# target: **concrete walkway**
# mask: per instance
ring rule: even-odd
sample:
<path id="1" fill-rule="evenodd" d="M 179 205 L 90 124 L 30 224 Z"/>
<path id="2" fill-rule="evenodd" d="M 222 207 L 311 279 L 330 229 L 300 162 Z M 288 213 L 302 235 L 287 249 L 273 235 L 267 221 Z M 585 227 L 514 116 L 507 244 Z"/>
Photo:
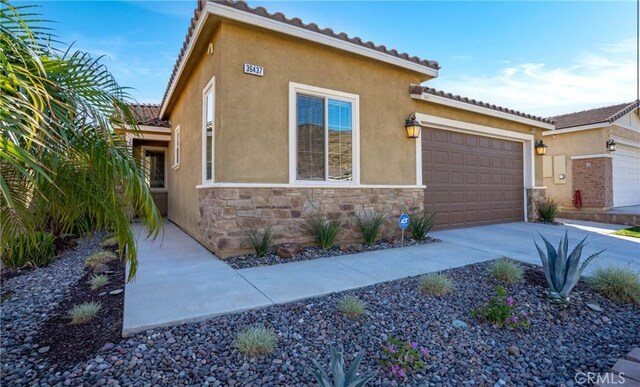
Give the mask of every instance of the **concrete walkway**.
<path id="1" fill-rule="evenodd" d="M 135 282 L 126 285 L 123 333 L 128 334 L 152 327 L 170 325 L 248 309 L 257 308 L 347 290 L 396 279 L 423 274 L 506 256 L 537 264 L 539 260 L 532 241 L 538 230 L 555 244 L 568 228 L 572 245 L 586 234 L 591 234 L 591 243 L 585 250 L 586 254 L 607 247 L 601 263 L 619 265 L 630 265 L 636 269 L 640 268 L 640 241 L 627 240 L 607 235 L 613 231 L 602 227 L 579 225 L 555 226 L 527 223 L 516 223 L 434 232 L 433 236 L 442 239 L 441 243 L 385 250 L 270 266 L 235 270 L 216 257 L 170 222 L 165 221 L 164 238 L 152 241 L 139 237 L 139 268 Z M 141 232 L 140 226 L 134 226 L 137 232 Z"/>

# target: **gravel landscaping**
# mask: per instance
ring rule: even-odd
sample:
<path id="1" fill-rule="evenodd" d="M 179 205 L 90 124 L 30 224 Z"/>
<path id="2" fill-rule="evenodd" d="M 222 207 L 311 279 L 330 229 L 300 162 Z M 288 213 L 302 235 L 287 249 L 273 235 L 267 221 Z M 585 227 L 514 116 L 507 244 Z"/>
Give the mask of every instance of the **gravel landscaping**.
<path id="1" fill-rule="evenodd" d="M 330 344 L 344 345 L 347 362 L 359 351 L 366 351 L 360 372 L 371 372 L 377 375 L 373 385 L 563 385 L 573 386 L 575 372 L 606 372 L 615 361 L 640 344 L 640 309 L 636 306 L 614 304 L 579 283 L 572 294 L 570 306 L 566 307 L 552 306 L 544 296 L 544 279 L 540 268 L 527 266 L 523 282 L 506 287 L 519 306 L 527 309 L 531 315 L 531 328 L 510 330 L 493 326 L 471 318 L 471 310 L 488 301 L 495 293 L 496 284 L 487 273 L 488 263 L 482 263 L 447 271 L 456 286 L 450 294 L 441 297 L 427 296 L 418 291 L 418 277 L 394 281 L 345 292 L 366 301 L 366 314 L 354 321 L 337 312 L 337 305 L 345 293 L 326 296 L 167 328 L 150 330 L 106 345 L 96 354 L 71 366 L 52 366 L 26 339 L 26 332 L 38 330 L 33 324 L 48 308 L 47 291 L 32 293 L 27 303 L 33 305 L 27 313 L 17 314 L 10 301 L 3 302 L 3 324 L 15 324 L 10 330 L 2 332 L 2 384 L 129 385 L 157 384 L 178 385 L 308 385 L 313 381 L 304 371 L 316 359 L 328 368 Z M 426 369 L 402 379 L 392 377 L 390 372 L 379 365 L 382 346 L 388 337 L 417 342 L 430 350 Z M 279 337 L 277 349 L 272 355 L 251 357 L 240 354 L 232 345 L 236 332 L 254 325 L 272 327 Z M 13 286 L 15 293 L 25 293 Z M 20 278 L 35 276 L 38 271 Z"/>
<path id="2" fill-rule="evenodd" d="M 403 245 L 399 238 L 396 240 L 381 240 L 370 246 L 360 243 L 354 243 L 337 246 L 327 250 L 323 250 L 316 246 L 306 247 L 302 248 L 299 252 L 289 258 L 280 257 L 276 252 L 272 252 L 264 257 L 258 257 L 254 254 L 250 254 L 226 258 L 224 261 L 236 270 L 241 269 L 254 267 L 274 265 L 284 263 L 309 260 L 332 257 L 366 251 L 372 251 L 426 244 L 440 242 L 440 240 L 431 237 L 427 237 L 420 241 L 405 237 Z"/>
<path id="3" fill-rule="evenodd" d="M 33 379 L 38 372 L 36 365 L 44 356 L 45 350 L 36 341 L 42 323 L 48 319 L 51 313 L 66 296 L 84 274 L 83 260 L 87 255 L 100 250 L 100 243 L 103 238 L 102 234 L 96 234 L 90 237 L 79 239 L 77 247 L 64 253 L 63 257 L 57 259 L 49 266 L 27 271 L 8 279 L 2 278 L 2 302 L 0 310 L 0 321 L 2 329 L 0 336 L 0 356 L 2 363 L 2 384 L 19 384 Z"/>

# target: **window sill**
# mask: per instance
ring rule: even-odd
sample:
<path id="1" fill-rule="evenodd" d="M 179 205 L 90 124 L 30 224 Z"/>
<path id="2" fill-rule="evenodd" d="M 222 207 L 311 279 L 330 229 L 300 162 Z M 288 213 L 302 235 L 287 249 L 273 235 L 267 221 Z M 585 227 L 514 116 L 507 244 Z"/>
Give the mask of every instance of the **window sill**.
<path id="1" fill-rule="evenodd" d="M 425 185 L 395 185 L 391 184 L 387 185 L 383 184 L 346 184 L 318 183 L 314 184 L 302 183 L 230 183 L 213 183 L 209 182 L 204 184 L 196 185 L 196 189 L 219 188 L 302 188 L 342 189 L 384 188 L 391 189 L 424 189 L 428 187 Z"/>

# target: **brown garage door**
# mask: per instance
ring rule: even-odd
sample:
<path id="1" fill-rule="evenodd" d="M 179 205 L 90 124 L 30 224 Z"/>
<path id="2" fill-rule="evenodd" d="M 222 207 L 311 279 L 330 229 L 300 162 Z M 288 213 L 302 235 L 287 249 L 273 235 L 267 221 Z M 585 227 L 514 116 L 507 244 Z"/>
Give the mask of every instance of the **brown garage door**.
<path id="1" fill-rule="evenodd" d="M 436 228 L 448 228 L 480 225 L 524 220 L 523 159 L 523 143 L 457 132 L 428 128 L 424 128 L 422 133 L 423 157 L 423 183 L 427 185 L 425 193 L 425 209 L 438 212 Z"/>

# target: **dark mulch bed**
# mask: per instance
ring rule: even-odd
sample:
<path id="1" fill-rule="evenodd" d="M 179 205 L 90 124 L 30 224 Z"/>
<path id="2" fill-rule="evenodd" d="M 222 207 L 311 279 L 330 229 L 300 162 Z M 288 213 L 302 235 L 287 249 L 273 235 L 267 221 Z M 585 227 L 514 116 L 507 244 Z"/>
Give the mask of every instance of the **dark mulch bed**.
<path id="1" fill-rule="evenodd" d="M 333 257 L 368 251 L 372 251 L 411 246 L 440 242 L 439 239 L 428 237 L 424 240 L 420 241 L 405 237 L 403 244 L 400 239 L 391 241 L 385 240 L 377 241 L 374 245 L 370 246 L 360 243 L 353 243 L 340 246 L 335 246 L 328 250 L 323 250 L 318 247 L 306 247 L 290 258 L 283 258 L 272 252 L 266 256 L 259 258 L 255 254 L 251 254 L 226 258 L 225 262 L 235 269 L 240 269 L 263 266 L 267 266 L 286 263 Z"/>
<path id="2" fill-rule="evenodd" d="M 94 274 L 88 269 L 85 274 L 62 302 L 52 311 L 47 320 L 43 323 L 36 341 L 41 347 L 50 347 L 45 354 L 51 365 L 56 364 L 66 366 L 86 359 L 92 356 L 106 344 L 116 342 L 121 339 L 124 302 L 124 292 L 114 295 L 108 293 L 120 289 L 124 290 L 125 280 L 125 265 L 124 261 L 117 260 L 107 264 L 112 271 L 107 273 L 110 281 L 104 286 L 95 290 L 91 290 L 89 281 Z M 75 305 L 93 301 L 101 302 L 101 307 L 96 318 L 85 324 L 71 325 L 68 313 Z"/>

